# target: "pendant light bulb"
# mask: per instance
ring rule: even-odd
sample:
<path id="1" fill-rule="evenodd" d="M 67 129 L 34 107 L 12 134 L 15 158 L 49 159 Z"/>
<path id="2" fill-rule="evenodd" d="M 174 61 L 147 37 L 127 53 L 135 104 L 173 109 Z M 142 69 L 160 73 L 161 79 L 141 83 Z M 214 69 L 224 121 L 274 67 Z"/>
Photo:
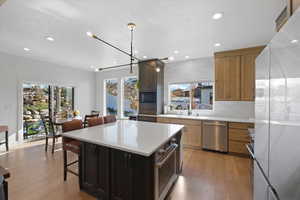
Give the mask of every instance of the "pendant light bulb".
<path id="1" fill-rule="evenodd" d="M 129 23 L 127 24 L 129 25 L 127 25 L 130 30 L 134 30 L 136 26 L 136 24 L 131 22 Z"/>

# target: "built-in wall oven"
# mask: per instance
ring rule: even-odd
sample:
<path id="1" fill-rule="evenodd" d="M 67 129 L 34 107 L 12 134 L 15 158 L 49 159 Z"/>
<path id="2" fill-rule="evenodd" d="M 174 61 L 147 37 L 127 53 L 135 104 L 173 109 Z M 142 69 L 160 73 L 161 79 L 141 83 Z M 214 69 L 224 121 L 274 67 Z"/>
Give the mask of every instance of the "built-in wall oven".
<path id="1" fill-rule="evenodd" d="M 178 148 L 178 144 L 176 142 L 176 138 L 172 138 L 169 142 L 164 145 L 156 152 L 155 157 L 155 166 L 154 170 L 155 176 L 155 200 L 164 200 L 165 198 L 172 186 L 174 184 L 178 177 L 178 168 L 177 163 L 178 165 L 177 159 L 179 159 L 177 155 Z"/>

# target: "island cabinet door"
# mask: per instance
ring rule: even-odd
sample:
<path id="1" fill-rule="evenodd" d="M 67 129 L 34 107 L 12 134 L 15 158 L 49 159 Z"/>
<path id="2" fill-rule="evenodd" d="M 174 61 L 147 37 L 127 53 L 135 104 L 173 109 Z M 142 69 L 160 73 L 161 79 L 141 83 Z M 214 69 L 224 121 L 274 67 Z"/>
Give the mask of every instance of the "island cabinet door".
<path id="1" fill-rule="evenodd" d="M 153 156 L 145 157 L 116 150 L 112 150 L 111 153 L 111 200 L 154 200 L 154 167 Z"/>
<path id="2" fill-rule="evenodd" d="M 94 196 L 99 200 L 109 200 L 109 149 L 104 147 L 99 146 L 92 144 L 84 143 L 81 147 L 81 158 L 80 183 L 81 189 Z"/>

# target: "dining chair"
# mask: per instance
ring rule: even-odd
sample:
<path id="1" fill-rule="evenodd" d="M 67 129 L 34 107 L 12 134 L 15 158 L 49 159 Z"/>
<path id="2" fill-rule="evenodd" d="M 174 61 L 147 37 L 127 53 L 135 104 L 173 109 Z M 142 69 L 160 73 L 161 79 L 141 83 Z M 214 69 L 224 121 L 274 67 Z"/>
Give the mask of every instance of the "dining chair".
<path id="1" fill-rule="evenodd" d="M 101 111 L 93 110 L 91 112 L 92 116 L 94 114 L 98 114 L 99 116 L 100 112 Z"/>
<path id="2" fill-rule="evenodd" d="M 68 180 L 67 179 L 67 172 L 71 173 L 77 176 L 79 176 L 79 173 L 75 172 L 68 168 L 70 166 L 75 164 L 79 162 L 80 156 L 80 141 L 74 139 L 63 137 L 63 149 L 64 169 L 64 181 Z M 83 126 L 82 121 L 76 119 L 71 121 L 63 123 L 62 128 L 63 133 L 81 129 L 83 128 Z M 78 159 L 72 162 L 68 163 L 68 159 L 67 157 L 68 151 L 78 155 Z"/>
<path id="3" fill-rule="evenodd" d="M 88 119 L 88 127 L 91 127 L 100 125 L 104 124 L 104 120 L 103 117 L 94 117 L 96 118 L 92 118 Z"/>
<path id="4" fill-rule="evenodd" d="M 45 132 L 45 152 L 47 152 L 48 146 L 48 142 L 49 138 L 52 139 L 52 154 L 53 154 L 55 149 L 55 145 L 57 138 L 61 137 L 61 135 L 55 128 L 52 120 L 50 116 L 47 116 L 41 115 L 41 117 Z"/>
<path id="5" fill-rule="evenodd" d="M 91 114 L 89 115 L 85 115 L 84 122 L 84 127 L 85 129 L 88 125 L 88 120 L 92 118 L 98 117 L 100 115 L 98 114 Z"/>
<path id="6" fill-rule="evenodd" d="M 116 122 L 116 116 L 114 115 L 110 115 L 102 117 L 104 118 L 104 122 L 105 124 L 108 123 Z"/>

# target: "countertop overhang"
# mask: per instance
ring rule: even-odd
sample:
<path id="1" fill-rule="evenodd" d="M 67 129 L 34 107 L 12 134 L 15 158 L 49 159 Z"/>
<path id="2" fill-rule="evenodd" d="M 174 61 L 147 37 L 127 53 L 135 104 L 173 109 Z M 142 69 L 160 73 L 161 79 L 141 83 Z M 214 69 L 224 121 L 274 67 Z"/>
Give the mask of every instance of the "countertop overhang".
<path id="1" fill-rule="evenodd" d="M 117 149 L 128 152 L 144 156 L 150 156 L 157 150 L 165 143 L 178 133 L 184 126 L 183 125 L 169 124 L 156 123 L 146 122 L 127 120 L 119 120 L 116 122 L 102 125 L 78 130 L 64 133 L 61 135 L 64 137 L 72 138 L 77 140 L 111 148 Z"/>

